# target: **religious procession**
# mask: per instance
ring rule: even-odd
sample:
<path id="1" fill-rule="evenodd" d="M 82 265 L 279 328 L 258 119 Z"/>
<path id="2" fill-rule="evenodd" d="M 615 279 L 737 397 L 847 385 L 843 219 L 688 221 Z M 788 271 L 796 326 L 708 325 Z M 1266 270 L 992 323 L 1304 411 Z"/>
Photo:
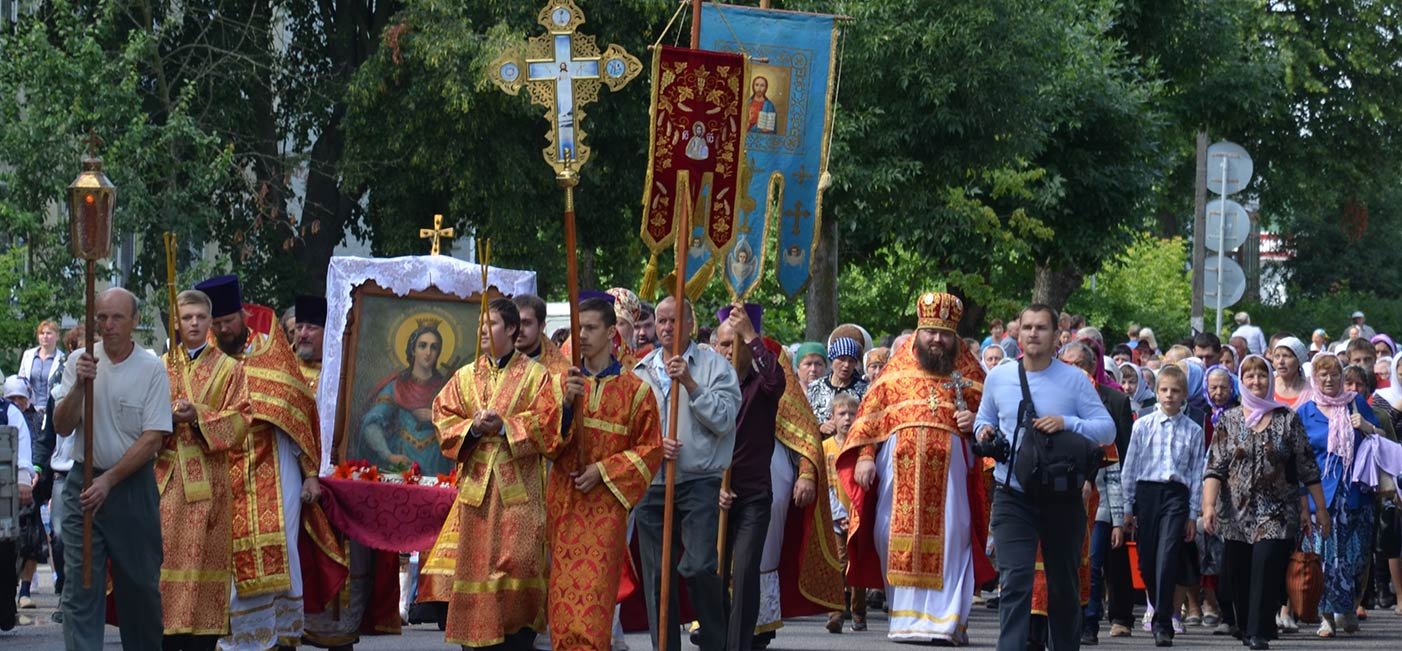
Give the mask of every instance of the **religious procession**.
<path id="1" fill-rule="evenodd" d="M 1401 357 L 1402 274 L 1386 263 L 1401 224 L 1402 16 L 1392 4 L 1031 0 L 478 1 L 85 3 L 0 0 L 0 284 L 10 287 L 0 324 L 0 649 L 266 651 L 274 648 L 725 651 L 969 646 L 1024 651 L 1119 647 L 1395 649 L 1402 640 Z"/>

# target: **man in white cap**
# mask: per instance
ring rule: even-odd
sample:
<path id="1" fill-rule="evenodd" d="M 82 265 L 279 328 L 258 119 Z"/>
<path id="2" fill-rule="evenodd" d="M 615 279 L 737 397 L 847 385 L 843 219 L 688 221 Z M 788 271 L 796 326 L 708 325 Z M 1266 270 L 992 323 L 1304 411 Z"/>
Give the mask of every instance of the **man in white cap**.
<path id="1" fill-rule="evenodd" d="M 1238 311 L 1235 316 L 1235 320 L 1238 326 L 1229 339 L 1239 337 L 1243 338 L 1247 343 L 1248 351 L 1252 354 L 1262 354 L 1266 349 L 1266 340 L 1262 329 L 1257 326 L 1251 324 L 1249 314 L 1243 311 Z"/>
<path id="2" fill-rule="evenodd" d="M 35 475 L 31 461 L 31 433 L 21 408 L 16 405 L 15 400 L 20 399 L 27 403 L 29 395 L 27 384 L 17 376 L 12 376 L 4 382 L 5 401 L 0 404 L 0 424 L 18 428 L 17 455 L 19 503 L 25 505 L 31 502 Z M 18 546 L 16 540 L 0 540 L 0 631 L 8 631 L 17 624 L 16 599 L 16 589 L 18 584 L 17 565 Z"/>
<path id="3" fill-rule="evenodd" d="M 1365 314 L 1361 311 L 1354 311 L 1351 316 L 1352 325 L 1358 327 L 1360 333 L 1360 337 L 1367 340 L 1371 340 L 1376 335 L 1376 331 L 1370 326 L 1365 323 Z"/>

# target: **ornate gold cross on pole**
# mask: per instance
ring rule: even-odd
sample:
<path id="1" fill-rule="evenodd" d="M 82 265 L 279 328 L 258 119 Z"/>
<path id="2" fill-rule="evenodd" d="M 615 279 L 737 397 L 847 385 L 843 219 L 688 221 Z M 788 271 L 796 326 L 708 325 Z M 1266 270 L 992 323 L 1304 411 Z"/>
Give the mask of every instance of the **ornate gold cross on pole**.
<path id="1" fill-rule="evenodd" d="M 491 80 L 508 94 L 516 95 L 524 85 L 529 91 L 533 102 L 547 108 L 546 118 L 552 126 L 546 137 L 550 144 L 543 151 L 544 159 L 556 173 L 557 182 L 564 192 L 565 247 L 567 267 L 567 284 L 571 309 L 571 339 L 579 342 L 578 303 L 578 281 L 573 191 L 579 180 L 578 171 L 588 161 L 590 150 L 584 143 L 582 106 L 597 100 L 601 84 L 617 91 L 642 71 L 641 62 L 617 45 L 609 45 L 602 53 L 593 36 L 576 33 L 585 20 L 584 14 L 573 0 L 550 0 L 538 15 L 538 21 L 549 33 L 528 38 L 524 55 L 515 47 L 510 48 L 489 65 L 488 74 Z M 581 366 L 581 346 L 571 345 L 573 366 Z"/>
<path id="2" fill-rule="evenodd" d="M 543 151 L 544 160 L 555 171 L 557 183 L 564 192 L 564 226 L 568 298 L 570 305 L 571 365 L 582 367 L 578 305 L 579 291 L 575 213 L 573 192 L 579 181 L 579 169 L 589 160 L 590 148 L 584 144 L 583 107 L 597 100 L 602 84 L 617 91 L 642 71 L 642 63 L 618 45 L 609 45 L 602 53 L 593 35 L 578 34 L 577 30 L 585 21 L 584 14 L 573 0 L 549 0 L 536 19 L 548 33 L 527 38 L 524 54 L 516 47 L 510 48 L 490 64 L 487 72 L 490 79 L 505 92 L 515 96 L 524 85 L 530 93 L 532 102 L 548 109 L 545 116 L 551 127 L 547 134 L 548 145 Z M 583 397 L 574 402 L 575 414 L 583 413 Z M 576 428 L 582 418 L 572 421 Z"/>
<path id="3" fill-rule="evenodd" d="M 576 31 L 585 21 L 584 14 L 573 0 L 551 0 L 538 14 L 538 21 L 549 33 L 528 38 L 523 55 L 517 47 L 510 48 L 489 65 L 488 74 L 492 81 L 508 94 L 516 95 L 523 86 L 530 92 L 532 102 L 548 109 L 546 116 L 552 127 L 546 137 L 551 144 L 542 151 L 546 162 L 560 175 L 565 173 L 567 160 L 576 172 L 589 160 L 590 150 L 583 142 L 586 136 L 583 128 L 584 106 L 597 100 L 601 84 L 618 91 L 643 70 L 641 62 L 617 45 L 610 45 L 601 52 L 594 36 L 581 34 Z"/>
<path id="4" fill-rule="evenodd" d="M 433 228 L 423 228 L 419 230 L 419 235 L 420 239 L 432 239 L 430 255 L 435 256 L 440 255 L 440 239 L 447 239 L 455 237 L 455 229 L 452 227 L 442 228 L 443 214 L 435 214 Z"/>

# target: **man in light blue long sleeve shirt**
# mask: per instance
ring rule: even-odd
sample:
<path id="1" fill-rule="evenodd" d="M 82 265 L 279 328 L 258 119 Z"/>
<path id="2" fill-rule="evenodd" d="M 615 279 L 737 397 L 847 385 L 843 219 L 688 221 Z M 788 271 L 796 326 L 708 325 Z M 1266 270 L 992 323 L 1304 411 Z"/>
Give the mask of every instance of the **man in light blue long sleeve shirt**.
<path id="1" fill-rule="evenodd" d="M 1086 527 L 1086 513 L 1081 501 L 1059 503 L 1034 501 L 1025 496 L 1006 462 L 999 462 L 995 470 L 996 488 L 991 520 L 1002 589 L 999 606 L 1000 628 L 998 651 L 1022 651 L 1026 648 L 1031 618 L 1031 599 L 1037 550 L 1040 542 L 1048 590 L 1048 617 L 1051 648 L 1074 649 L 1079 648 L 1081 623 L 1078 570 Z M 1037 431 L 1062 436 L 1079 435 L 1103 446 L 1115 442 L 1115 424 L 1086 375 L 1078 369 L 1054 359 L 1057 313 L 1053 308 L 1035 304 L 1022 311 L 1018 341 L 1024 353 L 1021 365 L 1026 368 L 1029 388 L 1038 418 L 1032 422 Z M 981 440 L 991 441 L 1000 429 L 1012 441 L 1023 397 L 1017 364 L 997 367 L 985 379 L 983 398 L 974 425 Z"/>
<path id="2" fill-rule="evenodd" d="M 1084 372 L 1074 367 L 1051 358 L 1047 367 L 1038 371 L 1029 365 L 1026 374 L 1039 422 L 1061 421 L 1062 426 L 1052 429 L 1037 428 L 1046 432 L 1059 431 L 1074 432 L 1102 446 L 1115 443 L 1115 424 Z M 1012 442 L 1022 395 L 1017 364 L 1005 364 L 990 371 L 984 384 L 984 397 L 975 420 L 975 431 L 980 432 L 986 427 L 1002 431 Z M 1008 463 L 998 461 L 994 476 L 1000 487 L 1007 479 L 1012 488 L 1020 492 L 1022 488 L 1016 477 L 1010 477 Z M 1023 363 L 1029 364 L 1025 355 Z M 1021 436 L 1016 445 L 1021 446 Z"/>

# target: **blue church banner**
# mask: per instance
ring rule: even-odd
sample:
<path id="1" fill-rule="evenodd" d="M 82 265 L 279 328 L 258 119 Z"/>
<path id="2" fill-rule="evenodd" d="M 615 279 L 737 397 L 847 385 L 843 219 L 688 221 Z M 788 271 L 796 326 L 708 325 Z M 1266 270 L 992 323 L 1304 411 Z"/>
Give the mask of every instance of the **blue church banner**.
<path id="1" fill-rule="evenodd" d="M 746 122 L 745 157 L 736 242 L 727 255 L 721 274 L 733 294 L 742 298 L 758 285 L 768 258 L 772 258 L 781 290 L 791 298 L 802 292 L 808 283 L 813 250 L 817 243 L 822 211 L 822 194 L 818 184 L 827 169 L 832 116 L 837 30 L 834 16 L 705 3 L 702 7 L 701 49 L 740 52 L 752 57 L 747 78 L 743 117 Z M 777 247 L 766 246 L 769 229 L 777 230 Z"/>

